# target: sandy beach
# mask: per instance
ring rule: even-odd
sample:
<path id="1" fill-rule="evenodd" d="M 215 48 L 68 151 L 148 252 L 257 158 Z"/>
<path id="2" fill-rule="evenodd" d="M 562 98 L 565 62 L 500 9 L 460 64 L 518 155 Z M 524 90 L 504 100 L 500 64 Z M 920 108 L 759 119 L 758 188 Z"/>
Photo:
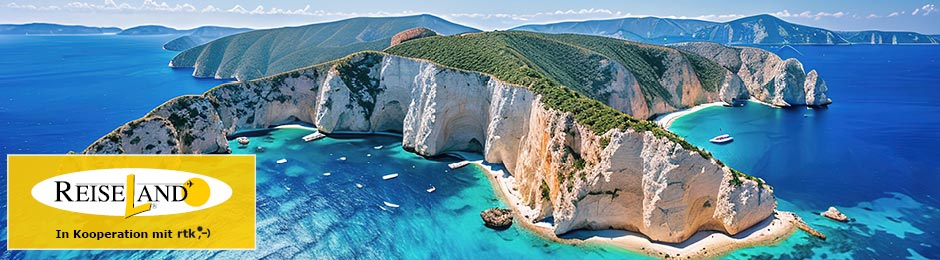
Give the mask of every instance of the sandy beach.
<path id="1" fill-rule="evenodd" d="M 728 103 L 722 102 L 714 102 L 712 103 L 702 104 L 690 108 L 684 109 L 666 114 L 659 116 L 655 119 L 653 121 L 662 127 L 668 130 L 669 126 L 678 118 L 682 116 L 687 115 L 706 108 L 710 107 L 719 106 L 723 106 Z"/>
<path id="2" fill-rule="evenodd" d="M 483 160 L 482 155 L 470 153 L 451 153 L 450 155 L 461 158 L 485 171 L 493 188 L 512 210 L 517 215 L 515 223 L 545 238 L 556 242 L 576 245 L 583 244 L 605 245 L 617 247 L 654 257 L 663 258 L 667 257 L 695 258 L 716 258 L 738 249 L 755 246 L 775 244 L 788 237 L 797 230 L 793 216 L 787 212 L 779 212 L 758 224 L 734 236 L 714 231 L 700 231 L 684 242 L 675 244 L 655 242 L 640 233 L 621 230 L 579 230 L 565 234 L 560 237 L 554 234 L 552 225 L 548 223 L 531 223 L 525 216 L 530 216 L 537 213 L 532 209 L 522 204 L 521 196 L 513 190 L 515 179 L 501 165 L 488 163 Z M 721 105 L 721 103 L 710 105 Z"/>

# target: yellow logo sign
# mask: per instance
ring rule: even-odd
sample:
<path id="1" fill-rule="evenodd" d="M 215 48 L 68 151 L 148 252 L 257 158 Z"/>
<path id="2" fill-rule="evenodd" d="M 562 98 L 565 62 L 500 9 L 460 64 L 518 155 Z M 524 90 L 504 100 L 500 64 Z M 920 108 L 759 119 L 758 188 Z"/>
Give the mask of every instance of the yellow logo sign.
<path id="1" fill-rule="evenodd" d="M 195 155 L 173 156 L 118 155 L 94 156 L 73 155 L 55 156 L 9 155 L 8 160 L 8 211 L 9 249 L 253 249 L 255 245 L 255 156 L 226 155 L 222 156 Z"/>

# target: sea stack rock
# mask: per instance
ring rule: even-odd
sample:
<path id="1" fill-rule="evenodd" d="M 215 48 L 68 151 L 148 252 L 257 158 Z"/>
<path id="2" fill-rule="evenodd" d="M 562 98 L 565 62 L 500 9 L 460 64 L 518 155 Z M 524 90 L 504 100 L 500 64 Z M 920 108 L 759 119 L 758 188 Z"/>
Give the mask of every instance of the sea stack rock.
<path id="1" fill-rule="evenodd" d="M 390 43 L 390 47 L 394 46 L 403 42 L 420 38 L 439 35 L 432 30 L 427 28 L 419 27 L 418 28 L 414 28 L 403 31 L 398 33 L 393 36 Z"/>
<path id="2" fill-rule="evenodd" d="M 492 208 L 483 211 L 480 215 L 484 222 L 487 227 L 499 230 L 507 229 L 512 223 L 512 212 L 508 209 Z"/>
<path id="3" fill-rule="evenodd" d="M 848 218 L 842 213 L 834 207 L 829 207 L 827 211 L 820 214 L 823 216 L 831 219 L 834 220 L 842 222 L 848 222 Z"/>

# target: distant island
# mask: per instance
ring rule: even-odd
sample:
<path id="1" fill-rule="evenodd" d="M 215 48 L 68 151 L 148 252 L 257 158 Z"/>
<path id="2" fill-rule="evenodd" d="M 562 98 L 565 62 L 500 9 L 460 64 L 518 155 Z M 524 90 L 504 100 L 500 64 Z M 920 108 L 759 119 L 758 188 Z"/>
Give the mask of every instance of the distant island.
<path id="1" fill-rule="evenodd" d="M 841 32 L 791 23 L 771 15 L 764 14 L 746 17 L 722 23 L 698 20 L 649 17 L 582 21 L 520 26 L 510 30 L 528 31 L 548 33 L 571 33 L 603 36 L 654 44 L 664 44 L 701 41 L 735 45 L 799 45 L 882 44 L 940 44 L 938 37 L 911 32 L 887 32 L 879 31 Z"/>
<path id="2" fill-rule="evenodd" d="M 192 29 L 182 30 L 159 25 L 148 25 L 138 26 L 126 29 L 122 29 L 115 27 L 94 27 L 75 25 L 66 25 L 43 23 L 31 23 L 29 24 L 6 24 L 0 25 L 0 34 L 11 35 L 83 35 L 110 34 L 136 36 L 147 35 L 179 35 L 179 38 L 170 41 L 163 45 L 163 49 L 174 51 L 182 51 L 208 42 L 225 36 L 253 30 L 248 28 L 236 28 L 213 26 L 204 26 Z"/>
<path id="3" fill-rule="evenodd" d="M 65 25 L 45 23 L 31 23 L 27 24 L 0 24 L 0 34 L 9 35 L 71 35 L 94 34 L 115 34 L 123 31 L 119 28 L 115 27 L 93 27 L 77 25 Z"/>
<path id="4" fill-rule="evenodd" d="M 163 48 L 167 50 L 176 51 L 183 51 L 219 38 L 235 34 L 253 30 L 246 28 L 236 28 L 213 26 L 204 26 L 187 30 L 181 30 L 163 26 L 155 25 L 146 25 L 144 26 L 139 26 L 126 29 L 117 34 L 122 35 L 181 35 L 181 36 L 164 44 Z"/>
<path id="5" fill-rule="evenodd" d="M 187 32 L 181 31 L 176 29 L 158 25 L 144 25 L 125 29 L 118 33 L 118 35 L 160 35 L 179 34 L 183 34 Z"/>

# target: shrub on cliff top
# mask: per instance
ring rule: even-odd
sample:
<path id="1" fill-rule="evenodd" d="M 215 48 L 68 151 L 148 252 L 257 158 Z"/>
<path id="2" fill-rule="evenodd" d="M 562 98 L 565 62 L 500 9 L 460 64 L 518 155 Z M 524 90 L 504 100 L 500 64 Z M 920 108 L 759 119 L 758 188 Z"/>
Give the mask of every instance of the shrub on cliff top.
<path id="1" fill-rule="evenodd" d="M 634 73 L 643 88 L 648 103 L 655 98 L 669 99 L 672 95 L 658 83 L 658 79 L 665 70 L 662 60 L 666 52 L 674 50 L 659 46 L 641 46 L 623 41 L 601 37 L 577 35 L 548 35 L 525 32 L 491 32 L 456 36 L 424 38 L 406 42 L 384 50 L 391 54 L 430 60 L 444 66 L 490 74 L 503 81 L 524 86 L 542 96 L 541 102 L 551 109 L 571 113 L 578 123 L 587 126 L 599 136 L 614 128 L 632 129 L 638 132 L 652 132 L 656 137 L 665 138 L 678 144 L 685 149 L 698 153 L 705 159 L 713 159 L 711 154 L 689 143 L 682 138 L 649 121 L 636 119 L 599 101 L 591 95 L 592 75 L 598 60 L 606 58 L 593 50 L 598 49 L 603 54 L 612 56 Z M 693 69 L 702 69 L 702 73 L 696 72 L 706 89 L 717 90 L 720 66 L 714 62 L 691 53 L 679 52 L 681 56 L 690 59 Z M 736 177 L 756 178 L 734 171 Z"/>

